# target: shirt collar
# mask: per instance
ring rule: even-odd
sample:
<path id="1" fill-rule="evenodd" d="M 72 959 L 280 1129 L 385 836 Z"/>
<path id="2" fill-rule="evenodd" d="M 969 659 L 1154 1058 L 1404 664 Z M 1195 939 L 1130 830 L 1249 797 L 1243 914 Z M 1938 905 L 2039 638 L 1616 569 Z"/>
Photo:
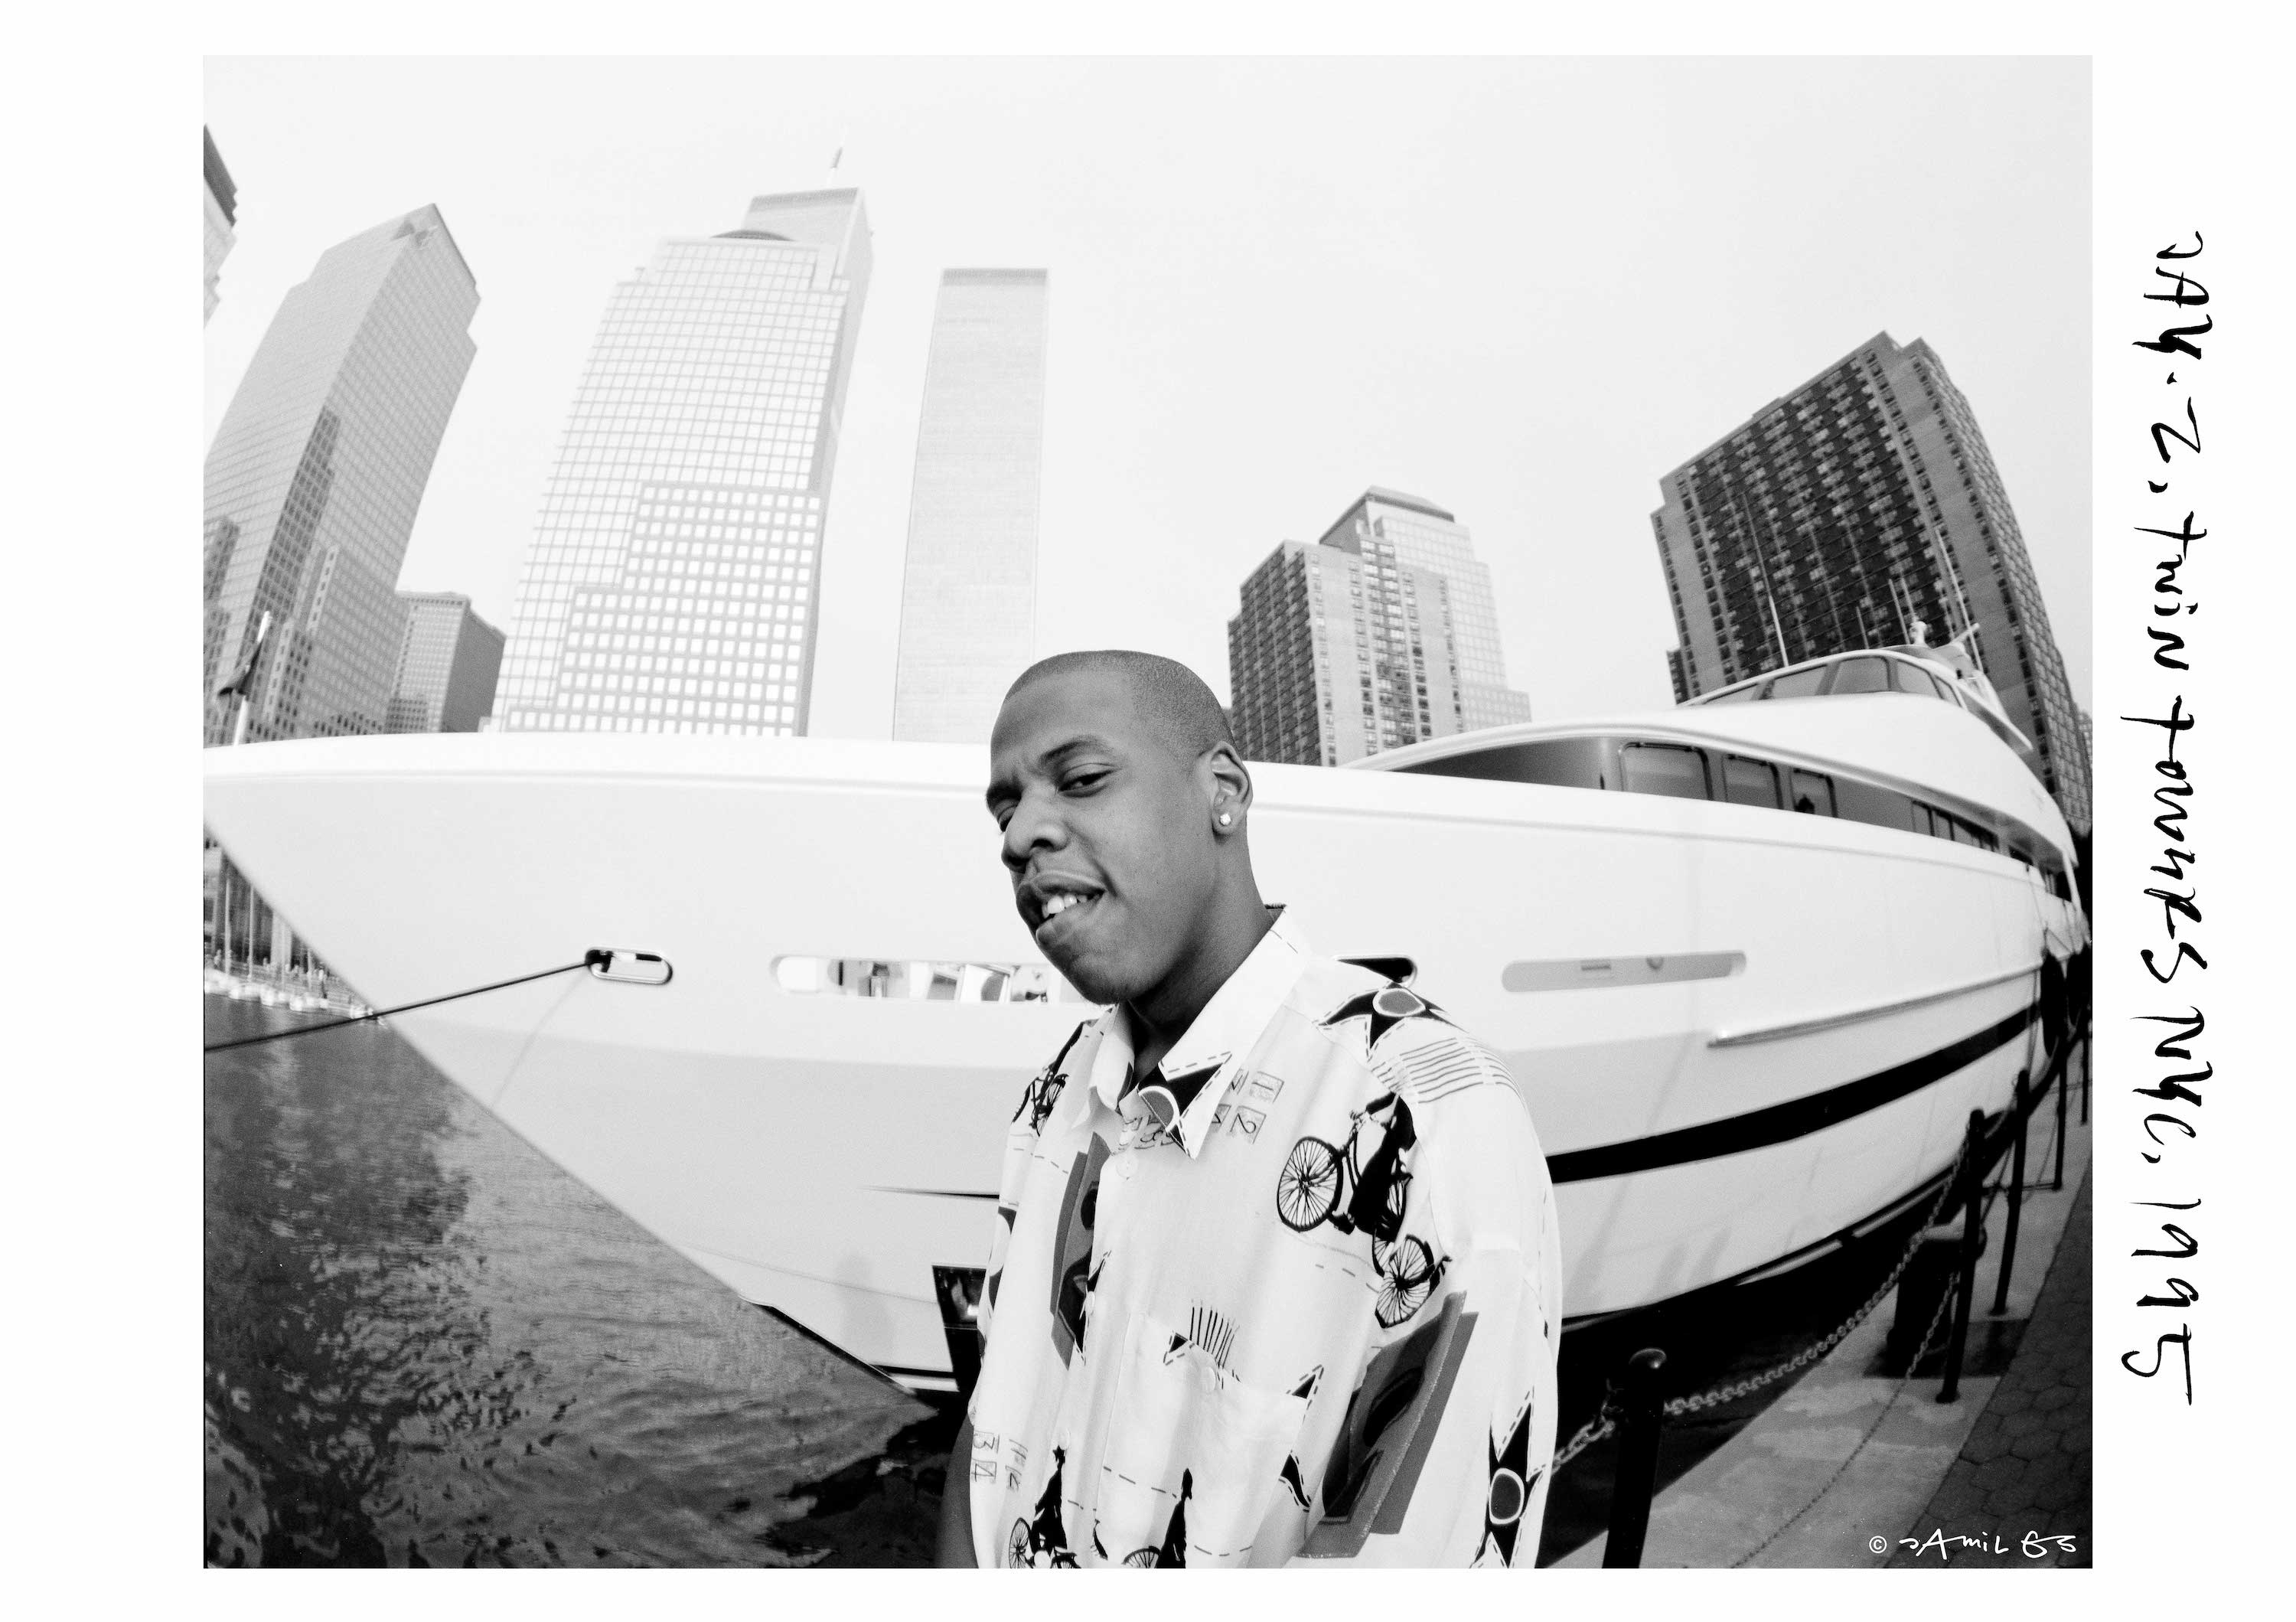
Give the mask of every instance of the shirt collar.
<path id="1" fill-rule="evenodd" d="M 1192 1158 L 1200 1154 L 1220 1103 L 1306 966 L 1308 949 L 1299 932 L 1279 912 L 1277 918 L 1250 954 L 1233 971 L 1135 1094 L 1140 1105 L 1171 1133 Z M 1134 1034 L 1128 1012 L 1119 1004 L 1103 1020 L 1104 1036 L 1093 1066 L 1090 1084 L 1104 1105 L 1118 1110 L 1133 1077 Z"/>

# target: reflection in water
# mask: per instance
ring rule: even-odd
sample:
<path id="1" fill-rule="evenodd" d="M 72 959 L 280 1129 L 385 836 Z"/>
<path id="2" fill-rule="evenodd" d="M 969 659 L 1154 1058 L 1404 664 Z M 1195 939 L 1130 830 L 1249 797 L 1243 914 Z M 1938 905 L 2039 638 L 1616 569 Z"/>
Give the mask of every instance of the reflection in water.
<path id="1" fill-rule="evenodd" d="M 798 1564 L 839 1567 L 923 1567 L 934 1564 L 939 1506 L 950 1454 L 964 1413 L 954 1397 L 939 1399 L 933 1412 L 890 1438 L 878 1455 L 861 1458 L 816 1480 L 800 1483 L 785 1495 L 806 1506 L 801 1517 L 777 1524 L 763 1536 L 769 1545 Z"/>
<path id="2" fill-rule="evenodd" d="M 804 1519 L 822 1501 L 814 1486 L 865 1468 L 900 1481 L 906 1446 L 876 1456 L 928 1411 L 760 1314 L 632 1225 L 511 1135 L 389 1033 L 365 1026 L 208 1057 L 205 1066 L 205 1276 L 206 1556 L 210 1564 L 808 1564 L 873 1550 L 898 1564 L 930 1544 L 931 1501 L 879 1491 L 861 1495 L 860 1520 L 829 1537 Z M 208 1040 L 267 1029 L 288 1017 L 209 997 Z"/>
<path id="3" fill-rule="evenodd" d="M 209 1564 L 922 1565 L 930 1562 L 946 1461 L 959 1414 L 910 1400 L 750 1307 L 643 1232 L 524 1144 L 385 1030 L 358 1027 L 210 1056 L 205 1061 L 206 1552 Z M 1611 1374 L 1636 1346 L 1663 1345 L 1685 1390 L 1765 1367 L 1823 1335 L 1882 1277 L 1906 1236 L 1902 1224 L 1784 1279 L 1688 1298 L 1565 1338 L 1559 1435 L 1591 1414 Z M 1607 1515 L 1614 1443 L 1603 1443 L 1559 1475 L 1550 1497 L 1541 1561 L 1551 1561 L 1599 1531 Z M 1662 1431 L 1660 1484 L 1671 1481 L 1788 1389 L 1782 1383 Z M 292 1016 L 209 997 L 207 1039 L 256 1034 Z"/>

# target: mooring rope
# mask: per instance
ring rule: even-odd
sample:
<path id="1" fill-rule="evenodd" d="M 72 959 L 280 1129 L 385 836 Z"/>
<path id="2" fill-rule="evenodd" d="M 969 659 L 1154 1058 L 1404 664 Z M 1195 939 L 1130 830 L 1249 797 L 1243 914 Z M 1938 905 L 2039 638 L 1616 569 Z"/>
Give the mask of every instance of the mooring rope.
<path id="1" fill-rule="evenodd" d="M 390 1016 L 610 963 L 611 953 L 594 948 L 578 962 L 512 979 L 359 1015 L 204 1045 L 202 1052 L 207 1053 L 305 1036 L 352 1025 L 374 1021 Z"/>

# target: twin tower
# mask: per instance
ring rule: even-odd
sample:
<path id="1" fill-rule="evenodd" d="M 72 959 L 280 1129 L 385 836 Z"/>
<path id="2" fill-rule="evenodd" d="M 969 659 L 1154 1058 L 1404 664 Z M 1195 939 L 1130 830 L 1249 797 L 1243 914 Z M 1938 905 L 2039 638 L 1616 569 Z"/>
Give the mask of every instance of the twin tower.
<path id="1" fill-rule="evenodd" d="M 574 397 L 526 560 L 491 712 L 499 730 L 797 734 L 805 730 L 814 677 L 824 530 L 853 355 L 871 270 L 870 227 L 857 189 L 757 197 L 736 231 L 661 242 L 652 263 L 613 291 Z M 391 591 L 432 463 L 472 358 L 477 284 L 436 209 L 425 207 L 336 246 L 283 302 L 210 447 L 206 479 L 205 659 L 209 692 L 222 684 L 243 700 L 249 741 L 387 731 L 406 610 Z M 1047 278 L 1042 270 L 949 270 L 939 288 L 917 446 L 897 677 L 894 736 L 918 741 L 985 741 L 1004 689 L 1032 656 L 1046 363 Z M 209 742 L 232 735 L 226 707 L 210 701 Z"/>
<path id="2" fill-rule="evenodd" d="M 870 233 L 859 192 L 846 188 L 756 198 L 734 232 L 664 241 L 651 265 L 615 290 L 578 386 L 518 597 L 496 712 L 503 730 L 794 733 L 805 731 L 814 681 L 824 532 L 852 359 L 872 266 Z M 1032 653 L 1046 364 L 1047 277 L 1042 270 L 948 270 L 939 288 L 918 437 L 893 719 L 897 739 L 983 741 L 1004 692 Z"/>

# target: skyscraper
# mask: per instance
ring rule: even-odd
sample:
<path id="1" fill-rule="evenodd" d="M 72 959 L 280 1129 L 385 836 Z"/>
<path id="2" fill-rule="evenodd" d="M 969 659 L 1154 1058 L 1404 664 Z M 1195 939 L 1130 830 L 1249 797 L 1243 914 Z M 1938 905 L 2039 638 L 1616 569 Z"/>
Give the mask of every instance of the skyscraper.
<path id="1" fill-rule="evenodd" d="M 1393 566 L 1433 569 L 1447 579 L 1457 663 L 1462 729 L 1470 730 L 1531 719 L 1528 696 L 1506 685 L 1496 602 L 1488 569 L 1473 553 L 1471 533 L 1451 513 L 1420 497 L 1373 486 L 1324 536 L 1323 545 L 1332 545 L 1342 533 L 1357 537 L 1371 555 L 1390 560 Z"/>
<path id="2" fill-rule="evenodd" d="M 1975 626 L 1974 653 L 2017 726 L 2038 745 L 2037 772 L 2077 828 L 2089 823 L 2089 773 L 2064 669 L 2013 512 L 1971 407 L 1925 341 L 1898 347 L 1884 332 L 1660 479 L 1665 504 L 1651 516 L 1681 642 L 1668 656 L 1677 701 L 1787 663 L 1853 648 L 1911 642 L 1918 621 L 1932 643 Z"/>
<path id="3" fill-rule="evenodd" d="M 219 300 L 217 287 L 221 265 L 234 243 L 236 188 L 209 133 L 203 127 L 204 294 L 205 301 L 203 322 L 210 317 Z"/>
<path id="4" fill-rule="evenodd" d="M 950 269 L 942 275 L 931 341 L 913 486 L 893 716 L 895 739 L 985 743 L 1006 689 L 1029 663 L 1033 646 L 1046 348 L 1047 278 L 1045 270 Z"/>
<path id="5" fill-rule="evenodd" d="M 578 387 L 546 488 L 511 624 L 496 710 L 499 729 L 803 733 L 810 699 L 824 531 L 847 383 L 870 270 L 870 237 L 859 192 L 847 188 L 755 198 L 740 229 L 714 236 L 666 238 L 649 266 L 614 290 Z"/>
<path id="6" fill-rule="evenodd" d="M 398 593 L 405 608 L 405 626 L 387 728 L 390 732 L 475 732 L 491 709 L 504 646 L 504 634 L 474 613 L 469 598 L 457 593 Z"/>
<path id="7" fill-rule="evenodd" d="M 1334 766 L 1406 743 L 1471 730 L 1461 599 L 1479 587 L 1483 620 L 1491 627 L 1488 670 L 1499 661 L 1488 578 L 1452 516 L 1417 498 L 1374 489 L 1312 546 L 1285 541 L 1245 580 L 1239 614 L 1229 622 L 1231 723 L 1240 750 L 1250 759 Z M 1416 560 L 1402 557 L 1397 519 L 1423 520 L 1436 537 L 1414 537 Z M 1500 686 L 1486 684 L 1485 709 L 1506 704 L 1528 720 L 1528 700 Z M 1426 560 L 1440 554 L 1457 574 Z"/>
<path id="8" fill-rule="evenodd" d="M 325 251 L 308 279 L 290 291 L 250 362 L 209 452 L 205 474 L 205 691 L 245 670 L 250 741 L 382 731 L 404 630 L 395 581 L 433 460 L 476 347 L 466 331 L 479 299 L 473 278 L 435 206 L 394 217 Z M 206 725 L 210 744 L 231 738 L 236 703 L 209 700 Z M 271 632 L 257 649 L 266 615 Z"/>

